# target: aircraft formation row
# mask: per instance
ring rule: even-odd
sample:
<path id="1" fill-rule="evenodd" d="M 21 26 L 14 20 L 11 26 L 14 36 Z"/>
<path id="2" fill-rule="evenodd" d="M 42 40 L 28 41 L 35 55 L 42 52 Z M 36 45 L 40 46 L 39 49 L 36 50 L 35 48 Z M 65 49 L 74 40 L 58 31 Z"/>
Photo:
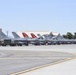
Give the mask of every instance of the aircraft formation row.
<path id="1" fill-rule="evenodd" d="M 21 38 L 16 32 L 12 32 L 12 33 L 14 37 L 15 38 L 11 38 L 6 35 L 1 31 L 0 32 L 0 46 L 6 46 L 7 45 L 14 46 L 18 45 L 19 46 L 26 45 L 27 46 L 31 44 L 34 45 L 54 45 L 67 44 L 76 44 L 76 40 L 74 39 L 71 40 L 63 38 L 60 34 L 56 35 L 51 34 L 53 33 L 41 35 L 39 33 L 38 37 L 39 36 L 38 38 L 35 34 L 31 33 L 32 38 L 31 36 L 30 38 L 27 34 L 23 32 L 22 34 L 24 38 Z"/>

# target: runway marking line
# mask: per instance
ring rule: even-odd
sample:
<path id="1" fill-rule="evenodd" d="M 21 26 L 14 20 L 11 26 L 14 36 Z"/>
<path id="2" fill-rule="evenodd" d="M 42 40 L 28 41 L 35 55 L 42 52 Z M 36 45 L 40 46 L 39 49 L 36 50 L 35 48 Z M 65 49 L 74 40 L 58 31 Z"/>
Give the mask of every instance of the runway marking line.
<path id="1" fill-rule="evenodd" d="M 17 72 L 9 75 L 24 75 L 22 74 L 26 73 L 37 70 L 38 69 L 39 69 L 50 66 L 54 65 L 65 62 L 71 60 L 76 59 L 76 55 L 74 54 L 73 53 L 74 56 L 70 58 L 65 58 L 67 59 L 62 60 L 52 63 L 47 64 L 33 68 L 23 71 L 19 72 Z"/>
<path id="2" fill-rule="evenodd" d="M 2 60 L 2 59 L 5 60 L 5 59 L 7 60 L 7 59 L 11 59 L 12 60 L 13 59 L 14 60 L 14 59 L 26 59 L 21 57 L 2 57 L 2 58 L 0 58 Z M 73 54 L 73 53 L 68 53 L 68 52 L 59 52 L 57 51 L 57 52 L 56 51 L 51 51 L 51 52 L 56 52 L 56 53 L 66 53 L 66 54 L 70 54 L 76 56 L 76 54 Z M 25 56 L 30 57 L 31 56 L 31 57 L 35 55 L 30 55 L 30 56 L 27 56 L 26 54 Z M 40 55 L 40 56 L 45 56 L 45 55 Z M 19 56 L 21 56 L 21 54 L 19 54 Z M 18 56 L 18 55 L 15 55 Z M 47 55 L 46 55 L 47 56 Z M 48 55 L 49 56 L 49 55 Z M 36 57 L 36 56 L 35 57 Z M 38 56 L 37 56 L 38 57 Z M 33 59 L 33 58 L 32 59 Z"/>

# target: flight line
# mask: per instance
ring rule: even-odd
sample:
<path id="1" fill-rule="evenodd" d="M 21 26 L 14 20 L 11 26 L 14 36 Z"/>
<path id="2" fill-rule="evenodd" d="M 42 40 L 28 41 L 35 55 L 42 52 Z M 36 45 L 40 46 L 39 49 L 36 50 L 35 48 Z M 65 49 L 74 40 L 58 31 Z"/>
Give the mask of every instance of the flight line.
<path id="1" fill-rule="evenodd" d="M 37 33 L 38 37 L 33 33 L 30 33 L 31 37 L 27 36 L 29 35 L 24 32 L 22 33 L 23 37 L 22 39 L 16 32 L 12 32 L 13 36 L 12 38 L 7 36 L 7 35 L 4 34 L 2 30 L 0 30 L 0 46 L 9 46 L 7 45 L 12 46 L 22 46 L 22 45 L 26 46 L 33 45 L 37 46 L 40 45 L 38 46 L 45 45 L 58 45 L 71 44 L 76 44 L 76 40 L 74 39 L 66 39 L 62 36 L 59 34 L 55 35 L 51 34 L 53 33 L 45 34 L 45 31 L 43 35 L 38 34 Z"/>

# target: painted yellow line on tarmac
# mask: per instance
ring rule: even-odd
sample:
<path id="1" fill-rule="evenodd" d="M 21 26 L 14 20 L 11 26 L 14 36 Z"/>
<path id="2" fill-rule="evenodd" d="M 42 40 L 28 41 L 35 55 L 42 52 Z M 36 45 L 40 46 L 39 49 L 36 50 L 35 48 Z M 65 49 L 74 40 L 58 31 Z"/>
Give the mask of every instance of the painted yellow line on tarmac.
<path id="1" fill-rule="evenodd" d="M 9 75 L 22 75 L 28 72 L 29 72 L 39 69 L 50 66 L 54 65 L 65 62 L 71 60 L 76 59 L 76 55 L 74 55 L 74 57 L 63 59 L 65 60 L 61 60 L 53 63 L 47 64 L 33 68 L 23 71 L 11 74 Z"/>

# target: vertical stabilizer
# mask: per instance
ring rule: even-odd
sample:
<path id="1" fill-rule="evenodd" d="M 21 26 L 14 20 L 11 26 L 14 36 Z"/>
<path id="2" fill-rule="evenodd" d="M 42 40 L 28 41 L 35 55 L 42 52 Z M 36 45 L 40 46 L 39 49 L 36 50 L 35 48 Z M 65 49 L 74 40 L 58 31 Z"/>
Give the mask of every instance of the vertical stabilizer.
<path id="1" fill-rule="evenodd" d="M 15 39 L 16 38 L 20 38 L 20 37 L 16 32 L 12 32 L 12 33 Z"/>
<path id="2" fill-rule="evenodd" d="M 0 29 L 0 39 L 4 38 L 8 38 L 7 37 Z"/>
<path id="3" fill-rule="evenodd" d="M 23 31 L 22 36 L 23 34 L 24 38 L 28 38 L 29 36 L 25 33 Z"/>
<path id="4" fill-rule="evenodd" d="M 32 37 L 33 38 L 37 38 L 37 36 L 35 34 L 31 33 L 30 33 Z"/>

